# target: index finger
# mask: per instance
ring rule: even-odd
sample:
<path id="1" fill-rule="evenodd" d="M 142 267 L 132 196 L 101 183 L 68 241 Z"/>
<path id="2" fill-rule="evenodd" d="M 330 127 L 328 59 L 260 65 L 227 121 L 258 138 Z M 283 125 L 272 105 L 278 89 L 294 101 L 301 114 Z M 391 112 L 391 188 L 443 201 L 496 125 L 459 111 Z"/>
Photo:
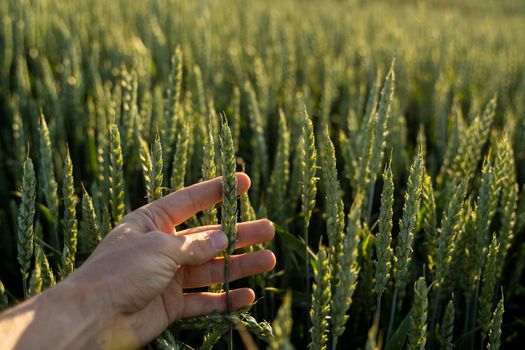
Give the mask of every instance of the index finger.
<path id="1" fill-rule="evenodd" d="M 144 212 L 153 222 L 155 229 L 164 232 L 173 233 L 173 227 L 182 223 L 197 213 L 222 201 L 222 177 L 218 177 L 211 180 L 206 181 L 178 190 L 147 205 L 141 208 Z M 236 173 L 237 183 L 237 195 L 241 194 L 247 191 L 250 186 L 250 178 L 244 173 Z"/>

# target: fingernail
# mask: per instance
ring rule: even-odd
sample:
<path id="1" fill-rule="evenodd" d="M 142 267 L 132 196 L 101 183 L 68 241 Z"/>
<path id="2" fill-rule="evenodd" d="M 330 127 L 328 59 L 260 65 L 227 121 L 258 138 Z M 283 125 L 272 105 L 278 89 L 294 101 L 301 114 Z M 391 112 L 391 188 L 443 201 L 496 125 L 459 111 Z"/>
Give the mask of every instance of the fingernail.
<path id="1" fill-rule="evenodd" d="M 217 230 L 219 231 L 214 231 L 210 232 L 209 237 L 210 240 L 214 248 L 218 251 L 223 251 L 226 247 L 228 242 L 226 234 L 222 231 Z"/>

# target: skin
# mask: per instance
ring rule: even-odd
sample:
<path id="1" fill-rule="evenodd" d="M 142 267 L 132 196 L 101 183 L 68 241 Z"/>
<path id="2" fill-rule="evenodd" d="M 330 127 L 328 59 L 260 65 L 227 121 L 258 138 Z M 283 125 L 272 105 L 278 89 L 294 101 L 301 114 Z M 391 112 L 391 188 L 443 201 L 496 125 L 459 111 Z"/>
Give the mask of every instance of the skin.
<path id="1" fill-rule="evenodd" d="M 125 217 L 120 224 L 109 233 L 92 254 L 75 272 L 52 288 L 0 314 L 0 349 L 60 349 L 64 348 L 115 349 L 137 348 L 153 340 L 174 321 L 188 317 L 226 311 L 226 301 L 224 293 L 191 292 L 187 289 L 204 287 L 224 281 L 224 260 L 216 257 L 226 248 L 227 240 L 219 226 L 204 226 L 176 232 L 175 227 L 199 212 L 221 201 L 221 177 L 182 189 L 134 211 Z M 234 280 L 271 270 L 275 265 L 275 257 L 271 251 L 265 250 L 252 253 L 231 256 L 230 279 Z M 267 219 L 238 224 L 237 248 L 268 241 L 274 237 L 274 226 Z M 252 304 L 256 296 L 249 287 L 231 290 L 230 296 L 233 310 Z M 250 180 L 244 173 L 237 173 L 238 194 L 248 191 Z"/>

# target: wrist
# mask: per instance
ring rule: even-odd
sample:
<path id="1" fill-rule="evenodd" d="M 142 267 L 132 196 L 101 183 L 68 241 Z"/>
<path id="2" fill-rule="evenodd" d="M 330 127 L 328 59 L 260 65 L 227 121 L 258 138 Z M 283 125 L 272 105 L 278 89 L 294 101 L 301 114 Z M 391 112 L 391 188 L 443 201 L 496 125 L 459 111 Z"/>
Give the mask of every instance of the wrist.
<path id="1" fill-rule="evenodd" d="M 56 333 L 54 337 L 44 337 L 54 342 L 49 344 L 53 348 L 59 349 L 74 348 L 80 349 L 89 348 L 100 348 L 99 344 L 99 340 L 104 329 L 111 318 L 110 313 L 99 306 L 93 295 L 87 289 L 83 289 L 68 280 L 66 280 L 45 291 L 35 298 L 35 317 L 31 326 L 39 330 Z"/>

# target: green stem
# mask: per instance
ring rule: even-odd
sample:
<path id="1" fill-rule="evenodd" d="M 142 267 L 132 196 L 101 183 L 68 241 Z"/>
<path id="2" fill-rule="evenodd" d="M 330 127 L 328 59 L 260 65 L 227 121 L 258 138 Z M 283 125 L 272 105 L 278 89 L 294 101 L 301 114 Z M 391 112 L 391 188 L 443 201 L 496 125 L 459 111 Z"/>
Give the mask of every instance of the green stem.
<path id="1" fill-rule="evenodd" d="M 306 296 L 311 298 L 310 293 L 310 272 L 309 265 L 308 238 L 308 233 L 309 223 L 306 219 L 305 222 L 304 236 L 305 244 L 305 266 L 306 270 L 305 277 L 305 288 Z M 309 319 L 309 315 L 308 310 L 306 313 L 305 322 L 304 324 L 306 333 L 308 339 Z M 309 309 L 310 307 L 310 302 L 308 307 Z"/>
<path id="2" fill-rule="evenodd" d="M 229 270 L 230 260 L 228 255 L 225 255 L 225 282 L 224 284 L 226 297 L 227 313 L 230 314 L 231 312 L 230 290 L 229 287 Z"/>
<path id="3" fill-rule="evenodd" d="M 367 223 L 370 224 L 371 214 L 372 213 L 373 199 L 375 187 L 375 182 L 370 183 L 368 199 L 367 218 Z"/>
<path id="4" fill-rule="evenodd" d="M 26 278 L 23 278 L 23 285 L 24 299 L 27 299 L 28 295 L 27 285 L 27 281 Z"/>
<path id="5" fill-rule="evenodd" d="M 379 322 L 381 309 L 381 303 L 382 293 L 379 293 L 377 297 L 376 304 L 376 313 L 378 322 Z"/>
<path id="6" fill-rule="evenodd" d="M 471 324 L 470 318 L 472 313 L 471 310 L 471 298 L 466 297 L 465 301 L 466 305 L 465 315 L 464 322 L 464 333 L 467 334 L 470 327 L 470 322 Z"/>
<path id="7" fill-rule="evenodd" d="M 478 305 L 478 301 L 480 286 L 480 282 L 478 279 L 474 293 L 474 297 L 472 301 L 473 305 L 472 311 L 470 314 L 469 319 L 470 317 L 469 328 L 470 330 L 474 330 L 476 327 L 476 322 Z M 474 339 L 475 337 L 473 333 L 470 338 L 470 342 L 472 347 L 474 346 Z M 481 339 L 481 344 L 483 347 L 483 339 Z"/>
<path id="8" fill-rule="evenodd" d="M 439 308 L 440 296 L 441 292 L 441 288 L 439 287 L 438 287 L 436 293 L 435 291 L 435 296 L 433 306 L 432 317 L 430 325 L 430 328 L 431 336 L 433 336 L 433 330 L 435 329 L 435 325 L 438 313 Z"/>
<path id="9" fill-rule="evenodd" d="M 229 279 L 230 256 L 227 254 L 225 254 L 225 281 L 224 285 L 226 297 L 227 314 L 231 314 L 231 302 L 230 298 Z M 233 350 L 233 328 L 230 326 L 228 338 L 228 348 L 229 350 Z"/>
<path id="10" fill-rule="evenodd" d="M 393 294 L 392 303 L 390 313 L 390 318 L 387 333 L 387 338 L 386 336 L 387 341 L 387 343 L 390 338 L 395 318 L 395 313 L 397 302 L 398 291 L 398 287 L 396 287 Z"/>
<path id="11" fill-rule="evenodd" d="M 304 238 L 305 242 L 305 260 L 306 276 L 306 280 L 305 289 L 306 295 L 310 295 L 310 274 L 309 259 L 308 244 L 309 232 L 308 234 L 309 223 L 305 222 Z"/>
<path id="12" fill-rule="evenodd" d="M 52 252 L 60 257 L 62 256 L 62 254 L 59 250 L 45 242 L 45 241 L 38 237 L 35 237 L 35 239 L 38 243 L 47 248 Z"/>
<path id="13" fill-rule="evenodd" d="M 434 339 L 434 333 L 439 307 L 439 300 L 441 297 L 441 289 L 439 286 L 434 294 L 434 302 L 432 305 L 432 318 L 430 321 L 430 327 L 429 331 L 430 339 Z"/>

